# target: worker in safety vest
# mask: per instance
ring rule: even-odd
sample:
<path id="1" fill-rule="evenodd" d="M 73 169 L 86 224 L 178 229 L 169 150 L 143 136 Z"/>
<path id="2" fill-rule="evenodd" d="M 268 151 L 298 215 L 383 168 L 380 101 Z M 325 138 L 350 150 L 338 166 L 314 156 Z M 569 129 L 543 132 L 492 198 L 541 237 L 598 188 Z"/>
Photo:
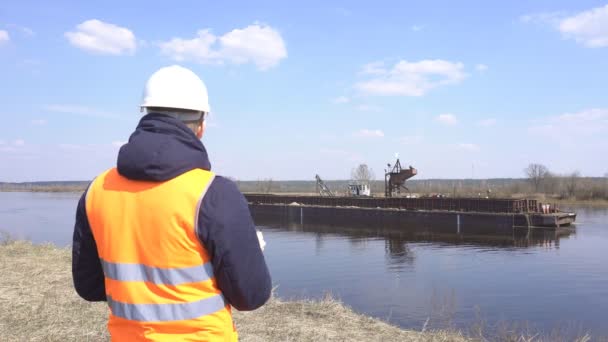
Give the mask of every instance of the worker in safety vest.
<path id="1" fill-rule="evenodd" d="M 203 82 L 191 70 L 178 66 L 170 66 L 159 70 L 151 76 L 145 87 L 141 107 L 145 113 L 129 140 L 119 151 L 116 167 L 109 169 L 94 179 L 78 203 L 73 241 L 73 279 L 76 292 L 87 301 L 107 301 L 110 310 L 108 329 L 113 341 L 237 341 L 238 337 L 231 315 L 231 307 L 241 310 L 256 310 L 270 298 L 271 280 L 262 252 L 263 240 L 258 238 L 246 200 L 233 182 L 213 173 L 205 148 L 200 140 L 205 131 L 209 108 L 207 90 Z"/>

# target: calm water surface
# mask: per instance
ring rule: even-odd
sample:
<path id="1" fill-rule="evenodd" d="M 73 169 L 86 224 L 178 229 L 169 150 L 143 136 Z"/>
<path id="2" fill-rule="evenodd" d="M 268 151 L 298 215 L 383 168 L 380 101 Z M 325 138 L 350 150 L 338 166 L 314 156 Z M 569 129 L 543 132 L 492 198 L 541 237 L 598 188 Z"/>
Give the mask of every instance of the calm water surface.
<path id="1" fill-rule="evenodd" d="M 574 334 L 588 332 L 595 336 L 608 336 L 608 209 L 574 208 L 578 213 L 576 232 L 561 238 L 517 239 L 510 237 L 474 242 L 442 236 L 423 240 L 399 234 L 380 234 L 373 229 L 364 231 L 351 229 L 307 226 L 266 224 L 261 226 L 268 244 L 265 253 L 279 296 L 287 298 L 319 298 L 329 292 L 356 310 L 407 328 L 421 329 L 427 320 L 430 327 L 451 326 L 467 330 L 472 326 L 483 322 L 486 330 L 495 330 L 501 324 L 524 325 L 547 334 L 557 329 Z M 0 193 L 0 228 L 19 238 L 26 238 L 36 242 L 48 241 L 64 246 L 70 243 L 78 195 L 37 193 Z"/>

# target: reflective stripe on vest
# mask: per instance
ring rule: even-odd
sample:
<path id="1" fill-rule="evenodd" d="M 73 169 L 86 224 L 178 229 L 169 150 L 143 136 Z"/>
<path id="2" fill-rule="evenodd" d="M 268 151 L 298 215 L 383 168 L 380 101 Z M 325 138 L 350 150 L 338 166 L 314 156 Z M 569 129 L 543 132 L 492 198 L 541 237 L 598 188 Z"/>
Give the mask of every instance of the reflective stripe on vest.
<path id="1" fill-rule="evenodd" d="M 142 281 L 156 284 L 177 285 L 185 283 L 189 283 L 205 281 L 213 277 L 213 266 L 208 262 L 200 266 L 177 268 L 162 268 L 152 267 L 140 264 L 116 263 L 112 263 L 101 259 L 102 268 L 106 277 L 112 279 L 120 281 Z"/>
<path id="2" fill-rule="evenodd" d="M 115 301 L 111 297 L 107 296 L 107 301 L 112 311 L 113 315 L 130 320 L 145 322 L 153 322 L 174 321 L 192 319 L 213 313 L 224 308 L 226 304 L 223 295 L 219 294 L 194 302 L 167 304 L 132 304 Z"/>

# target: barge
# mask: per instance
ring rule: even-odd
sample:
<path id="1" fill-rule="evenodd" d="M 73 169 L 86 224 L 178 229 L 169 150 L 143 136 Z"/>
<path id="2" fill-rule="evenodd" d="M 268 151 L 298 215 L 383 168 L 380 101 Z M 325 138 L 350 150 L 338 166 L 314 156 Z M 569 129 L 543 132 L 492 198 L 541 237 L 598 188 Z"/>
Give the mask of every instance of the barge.
<path id="1" fill-rule="evenodd" d="M 401 229 L 414 228 L 418 229 L 427 227 L 441 231 L 461 233 L 470 232 L 508 233 L 516 229 L 545 229 L 558 231 L 569 230 L 576 219 L 576 213 L 563 212 L 553 205 L 542 204 L 533 199 L 481 198 L 411 198 L 399 197 L 385 198 L 351 197 L 299 196 L 286 195 L 256 194 L 245 194 L 253 216 L 268 218 L 272 216 L 286 222 L 335 225 L 352 225 L 393 227 Z"/>
<path id="2" fill-rule="evenodd" d="M 358 182 L 349 187 L 351 196 L 336 196 L 317 174 L 316 176 L 318 196 L 306 196 L 250 193 L 245 195 L 255 221 L 271 219 L 287 224 L 294 223 L 339 226 L 389 227 L 404 230 L 419 230 L 432 229 L 439 232 L 462 234 L 463 232 L 475 234 L 510 234 L 517 230 L 525 229 L 528 236 L 533 229 L 545 229 L 552 230 L 557 234 L 563 231 L 568 231 L 576 219 L 576 213 L 562 212 L 554 205 L 541 203 L 534 199 L 520 198 L 465 198 L 438 196 L 424 197 L 401 196 L 401 190 L 410 192 L 404 182 L 418 174 L 418 170 L 411 166 L 403 168 L 397 155 L 397 161 L 385 171 L 385 197 L 370 197 L 369 184 Z M 361 193 L 362 188 L 369 190 Z"/>

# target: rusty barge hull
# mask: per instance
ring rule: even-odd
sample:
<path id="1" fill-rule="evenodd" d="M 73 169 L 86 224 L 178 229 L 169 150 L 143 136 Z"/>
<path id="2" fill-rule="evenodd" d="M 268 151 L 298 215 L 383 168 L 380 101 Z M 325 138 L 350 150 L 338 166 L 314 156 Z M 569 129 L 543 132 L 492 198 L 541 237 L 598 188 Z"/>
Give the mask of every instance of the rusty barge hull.
<path id="1" fill-rule="evenodd" d="M 485 230 L 491 233 L 507 233 L 516 229 L 540 229 L 567 230 L 576 219 L 576 214 L 559 212 L 549 213 L 540 212 L 540 205 L 536 200 L 524 199 L 487 199 L 465 198 L 368 198 L 270 195 L 262 194 L 245 194 L 254 217 L 273 218 L 287 222 L 338 225 L 357 225 L 370 226 L 377 225 L 404 228 L 432 227 L 440 230 L 445 229 L 459 233 L 473 229 L 477 233 Z"/>

